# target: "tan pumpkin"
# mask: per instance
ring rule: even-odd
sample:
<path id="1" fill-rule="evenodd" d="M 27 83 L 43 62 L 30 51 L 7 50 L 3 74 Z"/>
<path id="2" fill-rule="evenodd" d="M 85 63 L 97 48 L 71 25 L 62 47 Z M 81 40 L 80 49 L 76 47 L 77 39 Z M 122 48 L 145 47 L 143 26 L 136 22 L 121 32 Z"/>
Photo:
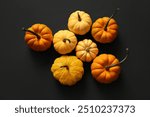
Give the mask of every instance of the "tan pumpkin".
<path id="1" fill-rule="evenodd" d="M 23 28 L 23 31 L 27 32 L 25 33 L 25 37 L 24 37 L 27 44 L 32 50 L 37 51 L 44 51 L 48 49 L 49 48 L 50 48 L 52 41 L 53 37 L 52 32 L 50 28 L 44 24 L 35 24 L 33 25 L 27 29 Z"/>
<path id="2" fill-rule="evenodd" d="M 95 43 L 90 39 L 85 39 L 83 40 L 78 42 L 77 46 L 76 47 L 76 56 L 81 60 L 85 62 L 89 62 L 93 60 L 97 55 L 99 51 L 97 47 L 96 43 Z"/>
<path id="3" fill-rule="evenodd" d="M 76 10 L 78 11 L 73 12 L 70 16 L 68 20 L 68 26 L 69 30 L 75 33 L 75 34 L 82 35 L 87 34 L 85 33 L 89 32 L 90 29 L 92 24 L 92 20 L 89 14 L 83 11 L 82 11 Z"/>
<path id="4" fill-rule="evenodd" d="M 77 43 L 77 39 L 74 33 L 68 30 L 61 30 L 56 33 L 55 34 L 53 39 L 54 47 L 57 52 L 61 54 L 66 54 L 71 52 L 75 47 Z"/>
<path id="5" fill-rule="evenodd" d="M 62 56 L 60 57 L 55 59 L 55 60 L 51 68 L 51 70 L 55 79 L 59 81 L 62 85 L 66 85 L 70 86 L 74 85 L 79 81 L 81 80 L 84 73 L 84 70 L 82 61 L 80 60 L 75 56 Z"/>
<path id="6" fill-rule="evenodd" d="M 97 42 L 104 43 L 104 44 L 106 43 L 110 43 L 115 40 L 116 36 L 117 38 L 118 31 L 118 27 L 117 23 L 113 17 L 119 9 L 117 9 L 112 15 L 111 17 L 107 17 L 99 18 L 94 22 L 92 26 L 91 33 L 93 37 Z"/>
<path id="7" fill-rule="evenodd" d="M 128 54 L 128 47 L 126 50 L 126 55 L 124 59 L 119 62 L 119 61 L 114 55 L 110 54 L 102 54 L 98 56 L 94 59 L 92 64 L 91 65 L 91 71 L 92 75 L 97 82 L 98 80 L 98 82 L 107 84 L 112 82 L 116 80 L 119 76 L 121 68 L 120 64 L 124 62 L 127 58 Z"/>

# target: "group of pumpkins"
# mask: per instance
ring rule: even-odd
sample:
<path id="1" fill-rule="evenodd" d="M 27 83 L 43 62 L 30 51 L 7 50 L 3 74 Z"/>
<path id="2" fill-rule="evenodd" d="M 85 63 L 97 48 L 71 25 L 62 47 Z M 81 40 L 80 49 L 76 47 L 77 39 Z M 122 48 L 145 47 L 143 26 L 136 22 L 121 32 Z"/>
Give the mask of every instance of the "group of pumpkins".
<path id="1" fill-rule="evenodd" d="M 118 9 L 111 15 L 113 16 L 109 17 L 105 17 L 97 19 L 92 25 L 92 20 L 89 14 L 83 11 L 76 11 L 71 14 L 68 20 L 68 29 L 70 30 L 61 30 L 57 32 L 53 35 L 51 29 L 47 26 L 43 24 L 35 24 L 28 28 L 29 29 L 22 28 L 25 32 L 25 40 L 28 46 L 35 51 L 45 51 L 50 48 L 50 47 L 53 42 L 55 50 L 63 56 L 60 57 L 55 59 L 54 62 L 51 67 L 51 70 L 55 79 L 57 79 L 61 84 L 71 86 L 75 84 L 82 79 L 82 77 L 84 73 L 83 62 L 89 62 L 93 61 L 91 65 L 91 71 L 93 78 L 97 81 L 101 83 L 110 83 L 118 78 L 120 71 L 120 64 L 127 58 L 127 54 L 126 57 L 121 61 L 119 61 L 114 55 L 110 54 L 100 54 L 98 57 L 97 55 L 99 51 L 97 44 L 90 39 L 85 39 L 78 42 L 76 35 L 84 35 L 91 30 L 91 33 L 93 37 L 97 42 L 105 44 L 106 43 L 110 43 L 116 38 L 118 30 L 118 26 L 116 22 L 113 18 L 113 17 Z M 76 54 L 76 56 L 73 56 L 65 55 L 73 51 L 75 48 Z"/>

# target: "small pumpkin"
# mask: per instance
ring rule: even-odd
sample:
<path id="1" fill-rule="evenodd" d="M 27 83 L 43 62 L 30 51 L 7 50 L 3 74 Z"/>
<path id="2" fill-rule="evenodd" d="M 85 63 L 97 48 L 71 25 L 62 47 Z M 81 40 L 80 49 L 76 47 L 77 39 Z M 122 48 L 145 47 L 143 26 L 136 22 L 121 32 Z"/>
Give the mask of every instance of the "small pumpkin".
<path id="1" fill-rule="evenodd" d="M 92 26 L 91 33 L 93 37 L 97 42 L 104 43 L 104 44 L 106 43 L 110 43 L 115 40 L 116 36 L 117 38 L 118 30 L 118 25 L 114 18 L 113 17 L 119 9 L 118 9 L 110 16 L 112 17 L 107 17 L 99 18 L 94 22 Z"/>
<path id="2" fill-rule="evenodd" d="M 55 79 L 59 81 L 62 85 L 66 85 L 70 86 L 74 85 L 79 81 L 81 80 L 84 73 L 84 70 L 82 61 L 80 60 L 75 56 L 62 56 L 60 57 L 55 59 L 54 63 L 52 65 L 51 70 Z"/>
<path id="3" fill-rule="evenodd" d="M 85 39 L 83 40 L 78 42 L 77 46 L 76 47 L 76 56 L 81 60 L 85 62 L 89 62 L 93 60 L 97 55 L 99 51 L 97 47 L 96 43 L 95 43 L 90 39 Z"/>
<path id="4" fill-rule="evenodd" d="M 73 12 L 70 16 L 68 20 L 68 26 L 69 30 L 75 33 L 75 34 L 82 35 L 87 34 L 85 33 L 89 32 L 90 29 L 92 24 L 92 20 L 89 14 L 83 11 L 82 11 L 76 10 L 78 11 Z"/>
<path id="5" fill-rule="evenodd" d="M 77 39 L 74 33 L 68 30 L 61 30 L 56 33 L 55 34 L 53 39 L 54 47 L 57 52 L 61 54 L 66 54 L 71 52 L 75 47 L 77 43 Z"/>
<path id="6" fill-rule="evenodd" d="M 27 29 L 23 28 L 22 29 L 24 32 L 25 30 L 25 37 L 24 37 L 26 42 L 29 47 L 35 51 L 44 51 L 48 49 L 49 48 L 50 48 L 52 42 L 52 38 L 53 38 L 52 32 L 50 28 L 44 24 L 35 24 L 33 25 Z"/>
<path id="7" fill-rule="evenodd" d="M 91 71 L 92 75 L 96 80 L 97 81 L 101 83 L 106 83 L 104 84 L 110 83 L 116 80 L 119 76 L 121 68 L 120 64 L 124 62 L 127 58 L 128 54 L 128 49 L 126 49 L 126 54 L 125 58 L 121 61 L 119 63 L 119 61 L 114 55 L 110 54 L 102 54 L 98 56 L 94 59 L 92 64 L 91 65 Z"/>

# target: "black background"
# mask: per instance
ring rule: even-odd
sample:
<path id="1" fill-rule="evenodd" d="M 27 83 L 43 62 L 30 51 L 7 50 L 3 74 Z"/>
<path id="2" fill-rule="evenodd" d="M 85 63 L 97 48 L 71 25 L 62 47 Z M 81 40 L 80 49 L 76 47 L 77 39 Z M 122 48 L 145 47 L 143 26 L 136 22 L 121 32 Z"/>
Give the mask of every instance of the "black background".
<path id="1" fill-rule="evenodd" d="M 0 99 L 150 99 L 150 56 L 149 52 L 150 48 L 150 29 L 150 16 L 149 14 L 150 10 L 150 5 L 147 0 L 139 0 L 141 1 L 133 0 L 72 0 L 25 0 L 1 0 L 0 3 L 0 69 Z M 84 63 L 85 73 L 82 80 L 74 86 L 72 87 L 61 86 L 53 77 L 51 72 L 49 70 L 55 58 L 61 56 L 54 50 L 53 46 L 47 51 L 42 53 L 34 52 L 28 48 L 24 41 L 24 32 L 20 31 L 22 27 L 28 27 L 35 23 L 43 23 L 52 28 L 53 34 L 62 29 L 67 29 L 67 21 L 70 14 L 76 10 L 83 10 L 87 12 L 91 15 L 93 21 L 100 17 L 106 16 L 110 16 L 111 14 L 117 7 L 121 8 L 118 14 L 115 18 L 119 26 L 119 34 L 117 38 L 113 43 L 109 44 L 98 44 L 100 50 L 99 54 L 104 53 L 111 53 L 120 59 L 125 55 L 125 48 L 128 47 L 130 52 L 128 60 L 122 65 L 122 70 L 119 79 L 111 84 L 107 85 L 100 84 L 95 81 L 92 77 L 90 71 L 90 63 Z M 90 34 L 83 36 L 78 36 L 78 39 L 81 40 L 85 38 L 91 38 Z"/>

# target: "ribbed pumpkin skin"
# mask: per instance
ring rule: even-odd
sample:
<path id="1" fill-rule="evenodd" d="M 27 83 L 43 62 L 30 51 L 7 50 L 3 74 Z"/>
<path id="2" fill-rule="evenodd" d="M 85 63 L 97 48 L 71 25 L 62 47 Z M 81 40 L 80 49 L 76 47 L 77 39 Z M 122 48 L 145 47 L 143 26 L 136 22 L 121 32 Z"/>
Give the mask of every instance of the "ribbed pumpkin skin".
<path id="1" fill-rule="evenodd" d="M 75 56 L 62 56 L 60 57 L 55 59 L 54 63 L 52 65 L 51 70 L 55 79 L 59 81 L 62 85 L 66 85 L 70 86 L 74 85 L 79 81 L 81 80 L 84 73 L 84 70 L 82 61 L 80 60 Z"/>
<path id="2" fill-rule="evenodd" d="M 30 32 L 27 32 L 26 30 L 25 36 L 25 40 L 27 44 L 32 50 L 37 51 L 45 51 L 50 48 L 53 38 L 52 32 L 50 28 L 44 24 L 35 24 L 28 28 L 28 30 L 29 30 L 33 32 L 34 32 L 40 36 L 40 39 L 37 38 L 36 35 L 35 35 Z"/>
<path id="3" fill-rule="evenodd" d="M 89 32 L 90 29 L 92 24 L 92 20 L 89 14 L 83 11 L 82 11 L 76 10 L 78 11 L 73 12 L 70 16 L 68 20 L 68 26 L 69 30 L 75 33 L 75 34 L 82 35 L 87 34 L 85 33 Z M 79 21 L 79 20 L 79 15 L 81 19 L 81 21 Z"/>
<path id="4" fill-rule="evenodd" d="M 113 64 L 118 64 L 119 62 L 119 61 L 114 55 L 110 54 L 102 54 L 98 56 L 94 59 L 92 64 L 91 65 L 91 71 L 92 75 L 96 81 L 100 82 L 101 83 L 106 83 L 104 84 L 110 83 L 117 79 L 120 73 L 120 69 L 121 69 L 120 65 L 111 67 L 108 69 L 107 70 L 106 66 L 115 65 Z"/>
<path id="5" fill-rule="evenodd" d="M 53 40 L 54 47 L 57 52 L 61 54 L 65 54 L 69 53 L 75 48 L 77 43 L 77 39 L 74 33 L 68 30 L 61 30 L 56 33 L 55 34 Z M 65 38 L 65 42 L 64 40 Z"/>
<path id="6" fill-rule="evenodd" d="M 97 42 L 104 43 L 104 44 L 106 43 L 110 43 L 114 41 L 117 36 L 118 32 L 118 26 L 116 22 L 113 18 L 111 19 L 110 20 L 107 27 L 107 30 L 104 30 L 104 28 L 107 23 L 109 19 L 109 17 L 105 17 L 97 19 L 97 20 L 93 23 L 91 33 L 93 37 Z"/>
<path id="7" fill-rule="evenodd" d="M 99 51 L 97 47 L 96 43 L 95 43 L 90 39 L 85 39 L 83 40 L 78 42 L 77 46 L 76 47 L 76 56 L 81 60 L 85 62 L 89 62 L 93 60 L 97 55 Z"/>

